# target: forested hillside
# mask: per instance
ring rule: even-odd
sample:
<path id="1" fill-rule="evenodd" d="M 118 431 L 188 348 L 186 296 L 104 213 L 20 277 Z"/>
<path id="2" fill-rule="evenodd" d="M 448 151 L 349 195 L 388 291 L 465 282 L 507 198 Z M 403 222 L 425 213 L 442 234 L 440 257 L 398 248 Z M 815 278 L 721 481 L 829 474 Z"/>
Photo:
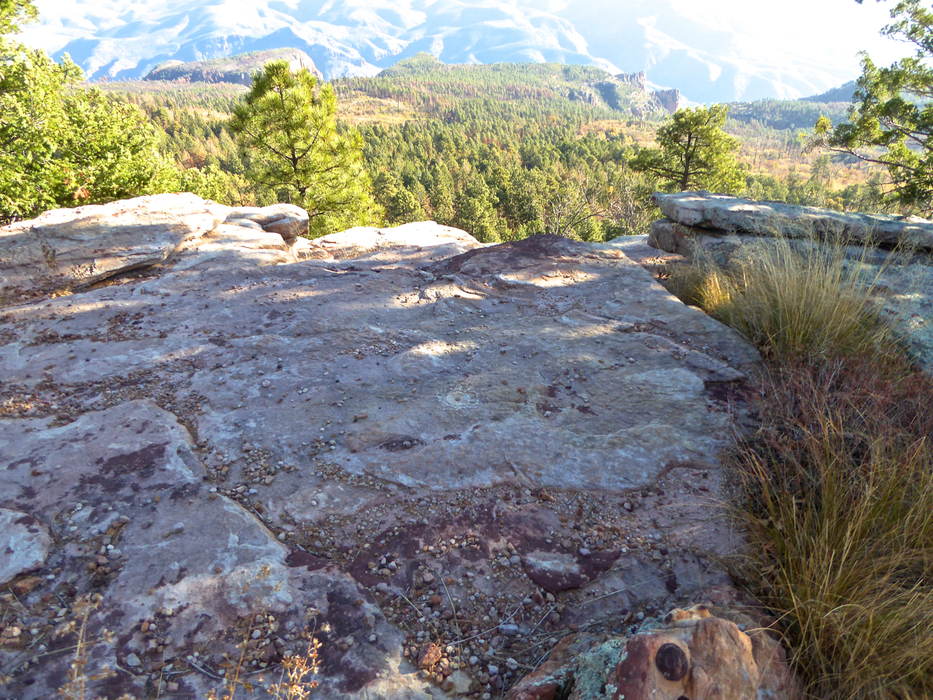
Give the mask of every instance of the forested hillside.
<path id="1" fill-rule="evenodd" d="M 360 131 L 364 161 L 378 206 L 372 224 L 396 224 L 428 218 L 463 229 L 484 241 L 510 240 L 545 231 L 592 241 L 643 232 L 655 215 L 647 195 L 665 185 L 649 172 L 637 172 L 630 165 L 640 148 L 653 146 L 655 132 L 669 117 L 656 96 L 646 90 L 634 76 L 613 76 L 596 68 L 555 64 L 444 65 L 428 54 L 419 54 L 371 78 L 340 79 L 333 84 L 342 131 Z M 228 204 L 268 204 L 283 194 L 248 179 L 249 162 L 228 127 L 231 113 L 247 92 L 247 86 L 220 82 L 194 82 L 184 66 L 171 66 L 183 79 L 171 82 L 155 80 L 95 84 L 108 100 L 135 105 L 155 141 L 158 167 L 141 192 L 183 188 Z M 732 105 L 724 129 L 735 138 L 740 177 L 730 188 L 754 197 L 840 208 L 879 208 L 877 168 L 843 157 L 804 152 L 805 134 L 822 114 L 840 122 L 846 105 L 771 100 Z"/>

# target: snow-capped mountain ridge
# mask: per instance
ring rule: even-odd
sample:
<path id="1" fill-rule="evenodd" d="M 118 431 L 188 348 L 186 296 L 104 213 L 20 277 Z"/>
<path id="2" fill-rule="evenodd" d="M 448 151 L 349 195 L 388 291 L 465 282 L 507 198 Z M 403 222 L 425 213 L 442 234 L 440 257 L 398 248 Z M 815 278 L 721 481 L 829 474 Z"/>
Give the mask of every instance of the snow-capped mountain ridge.
<path id="1" fill-rule="evenodd" d="M 594 0 L 71 0 L 37 0 L 42 25 L 27 28 L 23 40 L 57 55 L 68 52 L 90 78 L 139 78 L 165 60 L 195 61 L 266 49 L 293 48 L 306 52 L 327 78 L 371 75 L 423 50 L 448 63 L 555 62 L 595 65 L 613 73 L 646 71 L 651 85 L 679 88 L 688 99 L 700 102 L 748 100 L 770 97 L 792 98 L 824 91 L 855 77 L 851 56 L 837 61 L 817 60 L 779 46 L 763 52 L 757 39 L 724 17 L 704 17 L 680 0 L 618 0 L 610 4 Z"/>

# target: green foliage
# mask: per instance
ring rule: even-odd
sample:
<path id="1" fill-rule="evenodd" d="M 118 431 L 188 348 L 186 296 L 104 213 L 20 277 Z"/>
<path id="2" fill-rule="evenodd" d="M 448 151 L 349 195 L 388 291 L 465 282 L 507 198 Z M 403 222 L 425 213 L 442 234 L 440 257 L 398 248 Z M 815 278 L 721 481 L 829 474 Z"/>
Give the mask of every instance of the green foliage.
<path id="1" fill-rule="evenodd" d="M 110 201 L 152 191 L 161 163 L 157 156 L 155 132 L 139 109 L 132 105 L 112 99 L 97 90 L 77 89 L 74 85 L 81 77 L 80 69 L 67 58 L 58 64 L 41 51 L 29 49 L 1 35 L 17 29 L 20 22 L 35 18 L 35 8 L 23 0 L 0 0 L 0 224 L 31 217 L 49 208 Z"/>
<path id="2" fill-rule="evenodd" d="M 655 184 L 626 166 L 632 150 L 622 135 L 599 130 L 582 137 L 574 125 L 530 116 L 516 121 L 496 119 L 495 114 L 478 111 L 463 114 L 463 122 L 432 120 L 388 127 L 379 125 L 363 127 L 367 167 L 374 175 L 376 195 L 392 223 L 406 223 L 422 213 L 438 222 L 463 228 L 484 241 L 513 240 L 537 233 L 550 232 L 586 240 L 605 240 L 623 234 L 645 233 L 654 213 L 647 200 Z"/>
<path id="3" fill-rule="evenodd" d="M 832 118 L 840 119 L 845 116 L 848 106 L 848 102 L 821 103 L 804 100 L 788 100 L 766 99 L 748 103 L 734 103 L 729 105 L 729 120 L 780 130 L 796 130 L 813 125 L 821 115 L 828 115 Z"/>
<path id="4" fill-rule="evenodd" d="M 816 123 L 816 135 L 810 146 L 853 155 L 863 160 L 881 164 L 887 169 L 891 183 L 888 196 L 906 208 L 928 213 L 933 212 L 933 90 L 933 10 L 922 7 L 919 0 L 903 0 L 892 9 L 891 15 L 896 21 L 884 30 L 886 34 L 900 38 L 916 47 L 914 55 L 885 68 L 878 68 L 867 55 L 862 54 L 862 73 L 847 121 L 834 127 L 828 118 L 822 116 Z"/>
<path id="5" fill-rule="evenodd" d="M 71 87 L 80 77 L 80 70 L 66 58 L 62 63 L 55 63 L 43 53 L 0 39 L 0 221 L 5 222 L 30 217 L 52 207 L 65 207 L 83 203 L 96 203 L 137 195 L 146 190 L 154 172 L 155 136 L 140 111 L 131 105 L 115 103 L 97 90 L 79 90 Z"/>
<path id="6" fill-rule="evenodd" d="M 380 218 L 362 158 L 362 138 L 356 129 L 338 128 L 336 99 L 330 84 L 318 88 L 317 80 L 306 68 L 292 73 L 286 61 L 273 61 L 255 75 L 252 88 L 241 104 L 234 109 L 230 125 L 248 165 L 247 175 L 260 192 L 261 199 L 293 202 L 308 210 L 312 235 L 321 235 L 353 226 L 373 223 Z"/>
<path id="7" fill-rule="evenodd" d="M 0 36 L 18 32 L 21 24 L 28 23 L 36 20 L 37 16 L 37 11 L 32 0 L 0 0 Z"/>
<path id="8" fill-rule="evenodd" d="M 722 128 L 728 115 L 728 106 L 714 105 L 708 109 L 701 107 L 678 110 L 665 125 L 658 129 L 656 137 L 660 149 L 641 149 L 631 163 L 635 170 L 652 174 L 660 179 L 663 188 L 668 191 L 705 190 L 733 194 L 740 193 L 744 187 L 741 169 L 734 154 L 738 144 L 736 140 L 726 134 Z"/>

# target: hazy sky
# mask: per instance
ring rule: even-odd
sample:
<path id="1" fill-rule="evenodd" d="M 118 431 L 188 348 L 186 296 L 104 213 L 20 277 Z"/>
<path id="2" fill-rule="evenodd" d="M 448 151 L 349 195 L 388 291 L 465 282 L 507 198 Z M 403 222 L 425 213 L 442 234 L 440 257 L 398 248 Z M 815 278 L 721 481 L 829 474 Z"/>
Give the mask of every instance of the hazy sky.
<path id="1" fill-rule="evenodd" d="M 818 57 L 836 65 L 849 64 L 856 70 L 859 62 L 855 54 L 866 49 L 876 63 L 888 64 L 909 52 L 905 44 L 880 35 L 880 30 L 890 22 L 890 9 L 896 4 L 894 0 L 882 2 L 867 0 L 861 5 L 852 0 L 680 0 L 657 2 L 649 0 L 531 0 L 530 4 L 549 8 L 570 19 L 577 10 L 596 8 L 606 19 L 606 27 L 610 31 L 615 19 L 631 13 L 642 15 L 673 7 L 677 14 L 707 26 L 737 32 L 747 37 L 750 50 L 765 52 L 769 50 L 785 52 L 793 55 Z M 514 0 L 520 6 L 523 0 Z"/>
<path id="2" fill-rule="evenodd" d="M 751 80 L 756 76 L 787 82 L 804 82 L 792 90 L 811 95 L 860 75 L 858 52 L 865 49 L 878 65 L 887 65 L 910 52 L 908 44 L 880 36 L 880 30 L 891 21 L 889 13 L 897 0 L 855 2 L 851 0 L 595 0 L 279 0 L 271 4 L 277 11 L 301 5 L 305 17 L 314 18 L 328 4 L 346 5 L 344 15 L 352 18 L 354 8 L 405 9 L 405 13 L 424 17 L 447 6 L 468 7 L 472 16 L 482 16 L 482 9 L 506 5 L 516 8 L 549 12 L 575 25 L 587 44 L 585 51 L 626 73 L 648 69 L 649 80 L 662 87 L 680 87 L 688 96 L 690 86 L 677 75 L 665 75 L 659 63 L 665 55 L 692 54 L 695 78 L 698 64 L 708 65 L 711 80 L 718 80 L 715 74 L 729 75 L 729 65 Z M 112 36 L 126 36 L 138 43 L 147 41 L 147 36 L 134 37 L 129 35 L 134 20 L 150 21 L 155 28 L 168 15 L 201 17 L 220 7 L 224 17 L 252 16 L 267 0 L 34 0 L 47 25 L 29 27 L 22 37 L 25 42 L 56 52 L 72 40 L 88 38 L 99 27 L 109 28 Z M 130 22 L 125 33 L 119 26 Z"/>
<path id="3" fill-rule="evenodd" d="M 879 31 L 889 20 L 889 11 L 896 1 L 865 0 L 861 6 L 853 0 L 679 0 L 656 2 L 649 0 L 504 0 L 508 4 L 546 8 L 572 19 L 575 10 L 582 6 L 591 11 L 594 7 L 606 17 L 607 24 L 611 27 L 613 20 L 635 10 L 639 14 L 673 6 L 677 13 L 707 25 L 740 31 L 763 50 L 774 47 L 796 55 L 813 53 L 837 62 L 851 61 L 857 66 L 856 52 L 867 49 L 877 63 L 888 63 L 905 54 L 904 45 L 880 36 Z M 35 0 L 41 15 L 79 16 L 89 12 L 93 15 L 95 6 L 107 14 L 106 6 L 151 5 L 162 8 L 166 5 L 184 5 L 185 1 L 126 0 L 115 3 L 107 0 Z M 298 0 L 299 4 L 324 5 L 326 0 Z M 412 0 L 403 0 L 400 4 L 410 5 Z M 477 0 L 476 5 L 483 6 L 484 0 Z"/>
<path id="4" fill-rule="evenodd" d="M 896 3 L 892 0 L 882 2 L 867 0 L 861 5 L 852 0 L 783 0 L 763 2 L 759 0 L 673 0 L 673 4 L 682 14 L 700 19 L 709 24 L 718 22 L 762 41 L 762 47 L 779 46 L 792 53 L 811 53 L 831 57 L 839 61 L 853 60 L 858 51 L 866 49 L 876 63 L 889 63 L 909 52 L 905 44 L 880 35 L 880 30 L 890 22 L 890 10 Z M 606 3 L 608 12 L 613 3 Z"/>

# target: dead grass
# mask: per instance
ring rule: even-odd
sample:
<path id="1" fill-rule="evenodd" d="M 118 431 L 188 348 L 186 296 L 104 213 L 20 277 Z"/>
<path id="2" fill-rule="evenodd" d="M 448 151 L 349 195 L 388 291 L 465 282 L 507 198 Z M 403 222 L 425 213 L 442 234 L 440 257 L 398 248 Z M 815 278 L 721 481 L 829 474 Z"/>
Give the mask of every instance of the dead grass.
<path id="1" fill-rule="evenodd" d="M 729 457 L 737 486 L 736 514 L 749 533 L 751 553 L 732 562 L 734 576 L 771 609 L 783 627 L 794 664 L 806 682 L 809 697 L 829 699 L 911 700 L 933 696 L 933 379 L 914 367 L 870 296 L 871 280 L 835 246 L 827 246 L 802 258 L 787 241 L 752 251 L 727 273 L 705 260 L 683 284 L 710 313 L 730 324 L 763 349 L 767 361 L 761 384 L 760 430 L 741 441 Z"/>
<path id="2" fill-rule="evenodd" d="M 756 435 L 740 444 L 731 457 L 742 500 L 738 509 L 758 556 L 737 560 L 735 572 L 777 615 L 786 629 L 793 657 L 815 698 L 933 698 L 933 444 L 933 412 L 929 404 L 933 382 L 905 364 L 875 362 L 867 355 L 818 363 L 795 360 L 774 362 L 764 385 L 766 396 L 761 407 L 764 423 Z"/>

